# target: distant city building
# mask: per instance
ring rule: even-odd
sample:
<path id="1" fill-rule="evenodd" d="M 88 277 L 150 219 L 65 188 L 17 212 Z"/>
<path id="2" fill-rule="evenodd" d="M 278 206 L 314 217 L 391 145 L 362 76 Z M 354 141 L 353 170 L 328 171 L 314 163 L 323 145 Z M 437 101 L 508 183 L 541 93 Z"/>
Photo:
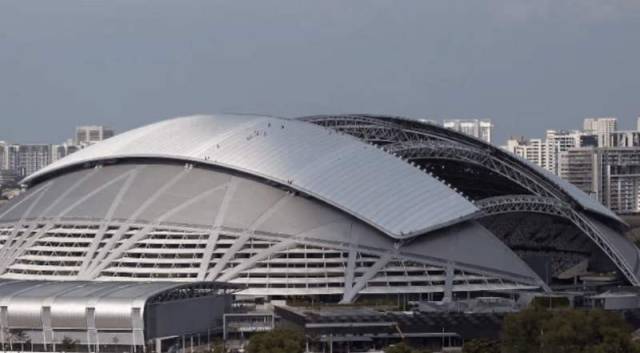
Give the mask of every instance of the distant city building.
<path id="1" fill-rule="evenodd" d="M 114 131 L 111 129 L 104 126 L 80 126 L 76 127 L 75 136 L 73 141 L 75 145 L 81 145 L 86 146 L 106 139 L 114 136 Z"/>
<path id="2" fill-rule="evenodd" d="M 529 139 L 522 137 L 509 139 L 503 148 L 555 174 L 558 174 L 559 154 L 571 148 L 580 147 L 585 140 L 586 135 L 579 131 L 551 130 L 547 130 L 546 135 L 544 140 L 539 138 Z"/>
<path id="3" fill-rule="evenodd" d="M 529 139 L 522 137 L 518 138 L 512 138 L 507 141 L 507 145 L 503 147 L 504 149 L 548 170 L 552 171 L 553 169 L 549 159 L 549 144 L 545 141 L 539 138 Z"/>
<path id="4" fill-rule="evenodd" d="M 0 170 L 7 169 L 8 169 L 7 162 L 7 156 L 8 144 L 4 141 L 0 141 Z"/>
<path id="5" fill-rule="evenodd" d="M 12 187 L 16 185 L 18 181 L 19 177 L 15 171 L 6 169 L 0 169 L 0 190 L 5 188 L 8 187 Z"/>
<path id="6" fill-rule="evenodd" d="M 443 125 L 446 128 L 466 134 L 483 140 L 489 143 L 493 142 L 492 141 L 493 129 L 493 125 L 490 119 L 453 119 L 449 120 L 444 120 Z"/>
<path id="7" fill-rule="evenodd" d="M 5 142 L 0 142 L 0 170 L 6 171 L 11 175 L 16 175 L 20 178 L 25 177 L 57 160 L 62 158 L 78 150 L 78 146 L 64 144 L 62 145 L 36 144 L 9 144 Z"/>
<path id="8" fill-rule="evenodd" d="M 559 154 L 572 148 L 581 147 L 582 137 L 584 133 L 577 131 L 553 130 L 547 130 L 545 143 L 547 144 L 546 150 L 547 154 L 546 158 L 547 164 L 544 168 L 555 174 L 559 174 Z"/>
<path id="9" fill-rule="evenodd" d="M 16 175 L 21 179 L 52 163 L 96 142 L 106 139 L 113 136 L 114 132 L 110 129 L 103 126 L 82 126 L 76 128 L 74 138 L 62 144 L 17 144 L 0 141 L 0 170 L 6 170 L 8 175 Z"/>
<path id="10" fill-rule="evenodd" d="M 560 170 L 560 176 L 592 196 L 616 212 L 621 213 L 635 213 L 640 212 L 640 147 L 604 148 L 591 148 L 570 149 L 561 155 Z"/>
<path id="11" fill-rule="evenodd" d="M 609 147 L 640 147 L 640 131 L 617 131 L 610 133 L 609 142 Z"/>
<path id="12" fill-rule="evenodd" d="M 68 155 L 77 151 L 83 147 L 81 146 L 72 144 L 64 143 L 60 145 L 52 145 L 52 158 L 51 162 L 54 162 Z"/>
<path id="13" fill-rule="evenodd" d="M 584 119 L 583 131 L 587 134 L 592 134 L 598 136 L 598 147 L 610 147 L 610 133 L 617 131 L 617 118 L 613 117 L 602 117 L 600 118 L 590 118 Z"/>
<path id="14" fill-rule="evenodd" d="M 6 169 L 14 171 L 18 176 L 23 177 L 29 175 L 46 166 L 52 162 L 51 145 L 43 144 L 12 144 L 8 145 L 5 145 L 5 163 Z"/>

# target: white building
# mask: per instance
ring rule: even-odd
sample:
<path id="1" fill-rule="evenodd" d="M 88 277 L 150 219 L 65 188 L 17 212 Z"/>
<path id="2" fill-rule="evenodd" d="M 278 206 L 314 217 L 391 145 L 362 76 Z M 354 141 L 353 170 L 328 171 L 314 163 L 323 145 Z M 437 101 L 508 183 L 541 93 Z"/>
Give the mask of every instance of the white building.
<path id="1" fill-rule="evenodd" d="M 449 120 L 444 120 L 443 125 L 446 128 L 466 134 L 483 140 L 489 143 L 492 143 L 493 125 L 490 119 L 451 119 Z"/>
<path id="2" fill-rule="evenodd" d="M 4 141 L 0 141 L 0 170 L 3 169 L 8 169 L 7 164 L 7 148 L 8 144 Z"/>
<path id="3" fill-rule="evenodd" d="M 547 155 L 546 159 L 547 165 L 543 167 L 557 175 L 559 174 L 559 157 L 561 153 L 571 149 L 569 148 L 581 147 L 581 139 L 585 134 L 579 131 L 551 130 L 546 130 L 546 149 Z"/>
<path id="4" fill-rule="evenodd" d="M 536 138 L 532 139 L 518 138 L 513 138 L 507 141 L 507 145 L 503 148 L 555 174 L 559 174 L 559 154 L 573 147 L 580 147 L 584 133 L 577 131 L 551 130 L 547 130 L 545 139 Z"/>
<path id="5" fill-rule="evenodd" d="M 640 147 L 640 131 L 617 131 L 610 134 L 610 147 L 618 148 L 621 147 Z"/>
<path id="6" fill-rule="evenodd" d="M 0 142 L 0 169 L 11 171 L 21 178 L 25 177 L 54 162 L 78 150 L 79 146 L 64 144 L 60 145 L 40 144 L 13 144 L 4 142 Z"/>
<path id="7" fill-rule="evenodd" d="M 584 120 L 584 132 L 587 134 L 593 134 L 598 136 L 598 147 L 611 147 L 610 133 L 617 131 L 617 118 L 613 117 L 602 117 L 600 118 L 588 118 Z"/>
<path id="8" fill-rule="evenodd" d="M 114 132 L 112 129 L 102 126 L 92 125 L 94 126 L 80 126 L 76 127 L 73 144 L 86 146 L 106 139 L 114 136 Z"/>
<path id="9" fill-rule="evenodd" d="M 51 163 L 51 145 L 43 144 L 5 144 L 5 155 L 4 159 L 5 169 L 14 170 L 20 177 L 24 177 L 33 173 Z"/>

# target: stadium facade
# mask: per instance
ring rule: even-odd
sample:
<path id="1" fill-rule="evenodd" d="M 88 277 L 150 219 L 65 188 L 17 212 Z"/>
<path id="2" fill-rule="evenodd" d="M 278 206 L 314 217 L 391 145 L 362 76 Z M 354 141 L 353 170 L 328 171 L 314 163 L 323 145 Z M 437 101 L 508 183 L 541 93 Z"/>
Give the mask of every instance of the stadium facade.
<path id="1" fill-rule="evenodd" d="M 626 226 L 615 214 L 568 183 L 523 160 L 475 138 L 423 122 L 395 117 L 359 115 L 321 116 L 287 119 L 261 116 L 199 115 L 164 121 L 126 132 L 66 157 L 24 179 L 27 191 L 0 209 L 0 280 L 179 282 L 217 281 L 241 286 L 238 294 L 275 297 L 322 296 L 348 303 L 365 296 L 406 294 L 432 298 L 451 298 L 458 293 L 547 290 L 557 283 L 573 283 L 587 277 L 636 286 L 640 283 L 639 250 L 621 234 Z"/>

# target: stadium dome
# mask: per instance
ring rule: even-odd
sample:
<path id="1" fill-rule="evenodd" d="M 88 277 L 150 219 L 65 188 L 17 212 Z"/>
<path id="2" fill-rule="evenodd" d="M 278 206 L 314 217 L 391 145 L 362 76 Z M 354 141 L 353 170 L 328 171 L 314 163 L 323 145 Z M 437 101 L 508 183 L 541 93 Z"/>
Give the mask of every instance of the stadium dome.
<path id="1" fill-rule="evenodd" d="M 464 294 L 524 290 L 549 290 L 555 284 L 571 283 L 588 278 L 637 286 L 640 276 L 638 249 L 621 234 L 626 226 L 615 214 L 571 185 L 529 163 L 477 139 L 427 123 L 394 117 L 360 115 L 318 116 L 290 119 L 261 116 L 201 115 L 168 120 L 126 132 L 63 158 L 23 180 L 27 191 L 0 208 L 0 279 L 82 281 L 219 281 L 242 285 L 240 294 L 277 297 L 300 296 L 331 296 L 345 303 L 363 296 L 402 294 L 441 298 Z"/>

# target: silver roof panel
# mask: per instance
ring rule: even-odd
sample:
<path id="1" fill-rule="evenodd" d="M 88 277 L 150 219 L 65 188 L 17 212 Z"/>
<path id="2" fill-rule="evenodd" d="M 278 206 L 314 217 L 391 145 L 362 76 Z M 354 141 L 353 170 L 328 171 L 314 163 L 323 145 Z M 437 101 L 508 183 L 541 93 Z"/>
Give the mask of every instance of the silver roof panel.
<path id="1" fill-rule="evenodd" d="M 394 238 L 405 238 L 460 221 L 479 211 L 472 203 L 432 176 L 396 157 L 347 135 L 341 134 L 303 121 L 257 116 L 217 115 L 213 116 L 199 115 L 165 121 L 129 131 L 77 152 L 48 166 L 25 179 L 26 183 L 52 172 L 83 163 L 108 159 L 133 157 L 172 158 L 226 167 L 281 183 L 323 201 L 351 214 Z"/>

